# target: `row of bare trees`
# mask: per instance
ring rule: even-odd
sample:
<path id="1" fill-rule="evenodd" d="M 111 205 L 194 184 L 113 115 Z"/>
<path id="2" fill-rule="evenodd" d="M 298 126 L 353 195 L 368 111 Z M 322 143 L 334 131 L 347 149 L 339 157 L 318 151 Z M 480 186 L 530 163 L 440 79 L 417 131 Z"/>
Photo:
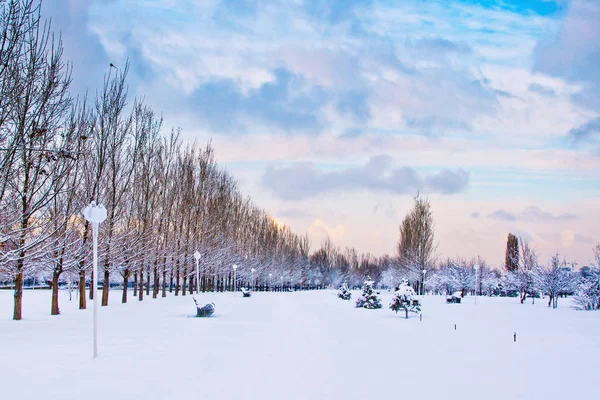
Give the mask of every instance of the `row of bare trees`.
<path id="1" fill-rule="evenodd" d="M 101 303 L 108 306 L 111 283 L 122 286 L 121 302 L 128 302 L 128 289 L 132 284 L 137 299 L 165 297 L 171 292 L 178 296 L 196 291 L 231 290 L 236 284 L 263 290 L 337 286 L 344 282 L 354 287 L 360 286 L 365 276 L 394 285 L 407 278 L 417 289 L 422 288 L 426 273 L 436 268 L 433 218 L 428 200 L 417 196 L 413 207 L 402 222 L 397 257 L 360 254 L 353 248 L 339 249 L 328 238 L 312 254 L 308 237 L 295 234 L 287 227 L 279 226 L 268 214 L 242 195 L 231 175 L 217 164 L 212 146 L 184 142 L 178 129 L 164 133 L 162 119 L 142 98 L 130 99 L 127 86 L 128 65 L 118 69 L 110 67 L 100 88 L 92 95 L 76 97 L 70 92 L 71 66 L 63 57 L 62 42 L 41 15 L 41 0 L 7 0 L 0 4 L 0 279 L 14 287 L 13 319 L 21 320 L 24 283 L 26 278 L 41 277 L 50 281 L 52 290 L 51 314 L 59 314 L 59 284 L 77 282 L 80 309 L 86 309 L 86 299 L 97 294 L 87 289 L 90 278 L 91 231 L 89 223 L 81 217 L 81 210 L 92 201 L 103 204 L 108 210 L 107 220 L 102 224 L 99 247 L 102 288 Z M 198 278 L 193 254 L 197 251 L 201 254 Z M 233 264 L 241 266 L 234 275 Z"/>
<path id="2" fill-rule="evenodd" d="M 81 210 L 92 201 L 103 204 L 109 213 L 101 228 L 99 248 L 102 289 L 101 304 L 106 306 L 109 301 L 111 283 L 119 283 L 123 289 L 121 301 L 126 303 L 131 282 L 139 301 L 152 292 L 152 298 L 166 297 L 167 291 L 182 295 L 197 290 L 229 290 L 234 286 L 232 264 L 240 265 L 236 275 L 242 285 L 264 289 L 302 287 L 323 287 L 351 277 L 359 283 L 366 272 L 376 276 L 381 263 L 390 263 L 389 257 L 377 259 L 369 255 L 359 255 L 353 248 L 341 253 L 328 239 L 309 257 L 309 237 L 296 235 L 287 227 L 281 227 L 266 213 L 241 194 L 232 176 L 217 164 L 210 142 L 204 146 L 182 141 L 178 129 L 164 134 L 162 120 L 142 98 L 130 99 L 127 86 L 128 66 L 108 69 L 102 86 L 92 95 L 77 97 L 70 93 L 71 65 L 64 59 L 62 41 L 41 14 L 41 0 L 11 0 L 0 3 L 0 84 L 2 91 L 0 102 L 0 281 L 10 282 L 14 289 L 13 319 L 21 320 L 24 282 L 27 277 L 46 278 L 52 287 L 51 314 L 59 314 L 59 286 L 66 282 L 78 282 L 79 309 L 86 309 L 86 299 L 95 295 L 88 287 L 90 278 L 91 226 L 81 215 Z M 201 254 L 199 279 L 196 283 L 195 259 L 191 256 L 197 251 Z"/>
<path id="3" fill-rule="evenodd" d="M 539 255 L 533 246 L 525 239 L 509 234 L 507 239 L 505 269 L 500 284 L 505 288 L 513 291 L 519 295 L 522 305 L 528 296 L 532 298 L 533 303 L 540 295 L 548 295 L 548 305 L 556 309 L 559 295 L 570 293 L 576 295 L 575 300 L 583 309 L 600 309 L 600 243 L 593 249 L 594 259 L 592 266 L 585 266 L 576 274 L 565 259 L 561 259 L 558 253 L 552 256 L 550 261 L 547 265 L 539 261 Z"/>

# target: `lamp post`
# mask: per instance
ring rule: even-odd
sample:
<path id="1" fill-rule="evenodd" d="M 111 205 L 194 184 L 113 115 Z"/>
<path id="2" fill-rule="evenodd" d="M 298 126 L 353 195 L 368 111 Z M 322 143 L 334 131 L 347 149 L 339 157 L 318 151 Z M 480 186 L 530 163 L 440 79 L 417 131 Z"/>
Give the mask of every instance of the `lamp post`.
<path id="1" fill-rule="evenodd" d="M 195 270 L 196 276 L 196 294 L 200 293 L 199 292 L 199 261 L 201 257 L 201 255 L 199 251 L 196 251 L 193 255 L 196 260 L 196 272 Z"/>
<path id="2" fill-rule="evenodd" d="M 424 269 L 422 270 L 423 276 L 423 281 L 421 291 L 421 295 L 424 295 L 424 287 L 425 279 L 427 271 L 428 270 Z"/>
<path id="3" fill-rule="evenodd" d="M 98 305 L 99 303 L 97 287 L 98 273 L 97 269 L 98 259 L 98 233 L 100 225 L 107 217 L 107 211 L 102 204 L 97 205 L 93 200 L 90 205 L 85 208 L 82 212 L 87 221 L 89 221 L 92 225 L 93 241 L 93 260 L 92 287 L 94 292 L 93 301 L 93 358 L 97 358 L 97 342 L 98 320 Z M 108 284 L 108 281 L 103 284 Z"/>
<path id="4" fill-rule="evenodd" d="M 254 272 L 256 271 L 253 267 L 251 270 L 251 277 L 252 283 L 251 288 L 252 286 L 252 291 L 256 290 L 255 289 L 254 278 Z"/>
<path id="5" fill-rule="evenodd" d="M 233 264 L 234 276 L 234 297 L 236 297 L 236 271 L 238 267 L 236 264 Z"/>
<path id="6" fill-rule="evenodd" d="M 478 276 L 478 272 L 480 267 L 477 263 L 475 266 L 474 264 L 475 274 L 475 304 L 476 306 L 477 298 L 477 290 Z"/>
<path id="7" fill-rule="evenodd" d="M 269 291 L 272 291 L 272 273 L 269 273 Z"/>

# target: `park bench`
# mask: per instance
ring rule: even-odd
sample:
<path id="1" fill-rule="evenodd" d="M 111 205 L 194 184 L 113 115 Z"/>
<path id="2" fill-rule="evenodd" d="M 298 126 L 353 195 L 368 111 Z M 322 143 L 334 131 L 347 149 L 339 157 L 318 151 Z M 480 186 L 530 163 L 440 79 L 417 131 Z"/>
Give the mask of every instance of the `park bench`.
<path id="1" fill-rule="evenodd" d="M 446 297 L 446 301 L 447 303 L 451 303 L 460 304 L 462 299 L 462 292 L 458 291 L 454 293 L 453 294 Z"/>
<path id="2" fill-rule="evenodd" d="M 243 297 L 251 297 L 251 291 L 248 290 L 244 288 L 241 288 L 241 291 L 243 295 Z"/>
<path id="3" fill-rule="evenodd" d="M 198 301 L 193 297 L 192 297 L 196 305 L 197 311 L 196 317 L 210 317 L 214 312 L 215 307 L 214 303 L 207 304 L 203 306 L 199 306 Z"/>

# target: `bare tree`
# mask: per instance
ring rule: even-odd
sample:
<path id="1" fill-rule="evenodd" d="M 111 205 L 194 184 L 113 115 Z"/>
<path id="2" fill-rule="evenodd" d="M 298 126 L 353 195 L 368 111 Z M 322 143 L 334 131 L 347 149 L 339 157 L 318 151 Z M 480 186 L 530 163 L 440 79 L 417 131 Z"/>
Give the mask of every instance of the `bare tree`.
<path id="1" fill-rule="evenodd" d="M 8 79 L 12 79 L 17 89 L 15 94 L 14 105 L 6 120 L 11 137 L 10 141 L 16 143 L 13 149 L 14 155 L 10 164 L 13 172 L 8 174 L 6 189 L 17 202 L 9 211 L 11 217 L 2 224 L 3 236 L 10 238 L 10 250 L 1 257 L 12 265 L 15 279 L 15 295 L 13 319 L 18 320 L 22 319 L 22 297 L 23 281 L 28 259 L 38 257 L 45 249 L 41 246 L 52 233 L 52 225 L 47 215 L 47 207 L 68 181 L 68 172 L 74 164 L 69 141 L 59 135 L 58 131 L 71 104 L 68 88 L 70 84 L 70 66 L 63 61 L 63 49 L 61 40 L 52 33 L 49 22 L 40 20 L 39 11 L 29 15 L 23 26 L 23 36 L 18 51 L 19 57 L 13 56 L 9 59 L 7 67 Z"/>
<path id="2" fill-rule="evenodd" d="M 531 294 L 532 300 L 532 305 L 535 301 L 534 284 L 533 277 L 533 273 L 538 267 L 538 257 L 537 253 L 527 240 L 521 238 L 519 239 L 520 245 L 520 262 L 518 266 L 518 272 L 521 283 L 521 304 L 523 304 L 528 294 Z"/>
<path id="3" fill-rule="evenodd" d="M 82 204 L 77 194 L 81 181 L 81 163 L 79 158 L 85 146 L 85 142 L 82 138 L 89 130 L 89 114 L 85 98 L 81 103 L 77 103 L 73 108 L 61 134 L 64 140 L 68 140 L 74 143 L 73 147 L 77 150 L 73 154 L 75 161 L 73 167 L 67 172 L 66 183 L 63 190 L 56 195 L 49 206 L 49 216 L 52 226 L 53 233 L 49 240 L 51 244 L 50 250 L 45 256 L 44 264 L 48 266 L 52 274 L 51 286 L 52 294 L 51 314 L 56 315 L 60 314 L 58 299 L 58 292 L 59 280 L 62 274 L 70 271 L 77 266 L 77 258 L 83 225 L 83 218 L 78 216 Z"/>
<path id="4" fill-rule="evenodd" d="M 558 298 L 559 294 L 569 291 L 573 288 L 574 280 L 574 275 L 566 267 L 566 261 L 561 261 L 558 254 L 557 254 L 552 257 L 549 267 L 538 266 L 532 270 L 532 276 L 535 287 L 549 296 L 548 307 L 557 308 L 558 306 Z"/>
<path id="5" fill-rule="evenodd" d="M 434 241 L 435 230 L 433 217 L 429 201 L 418 194 L 414 199 L 414 204 L 412 210 L 405 216 L 400 227 L 400 238 L 398 244 L 398 257 L 400 268 L 404 269 L 410 282 L 414 283 L 417 288 L 423 286 L 423 275 L 422 271 L 432 269 L 434 265 L 436 245 Z"/>

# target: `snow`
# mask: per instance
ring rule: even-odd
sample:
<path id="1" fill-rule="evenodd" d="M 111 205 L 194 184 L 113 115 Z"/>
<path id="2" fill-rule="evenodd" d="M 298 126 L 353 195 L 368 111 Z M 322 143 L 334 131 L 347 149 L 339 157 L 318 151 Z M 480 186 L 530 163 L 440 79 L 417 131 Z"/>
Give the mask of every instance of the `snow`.
<path id="1" fill-rule="evenodd" d="M 416 296 L 414 289 L 407 284 L 402 284 L 395 293 L 400 296 L 407 296 L 407 298 L 412 299 L 413 296 Z"/>
<path id="2" fill-rule="evenodd" d="M 227 293 L 197 295 L 200 304 L 215 302 L 215 314 L 210 318 L 194 318 L 196 307 L 190 296 L 119 303 L 119 291 L 111 292 L 111 305 L 100 309 L 99 358 L 92 360 L 92 310 L 78 311 L 75 295 L 69 302 L 67 291 L 61 291 L 61 316 L 50 316 L 50 291 L 27 291 L 24 296 L 24 321 L 11 321 L 12 291 L 2 290 L 0 294 L 0 389 L 3 398 L 45 399 L 52 400 L 83 393 L 86 400 L 114 398 L 142 399 L 199 397 L 210 399 L 333 399 L 391 398 L 401 390 L 403 398 L 498 399 L 539 399 L 592 398 L 600 389 L 600 313 L 576 311 L 569 307 L 571 299 L 559 299 L 559 309 L 549 309 L 541 298 L 534 304 L 520 304 L 518 298 L 478 298 L 476 306 L 470 296 L 459 305 L 446 305 L 444 296 L 425 296 L 423 300 L 423 320 L 413 316 L 407 320 L 386 308 L 376 310 L 358 309 L 351 303 L 338 299 L 335 291 L 280 293 L 255 293 L 249 298 Z M 393 293 L 381 292 L 382 299 L 388 303 Z M 370 367 L 364 371 L 365 356 Z"/>

